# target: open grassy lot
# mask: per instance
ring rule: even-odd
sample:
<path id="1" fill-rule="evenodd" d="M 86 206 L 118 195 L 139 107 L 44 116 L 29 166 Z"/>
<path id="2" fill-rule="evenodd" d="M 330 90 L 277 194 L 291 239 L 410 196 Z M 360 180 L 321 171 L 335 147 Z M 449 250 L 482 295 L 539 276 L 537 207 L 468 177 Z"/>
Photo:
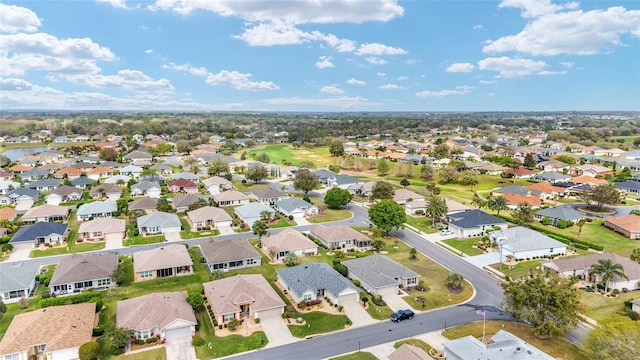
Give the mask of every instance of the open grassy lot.
<path id="1" fill-rule="evenodd" d="M 452 247 L 470 256 L 479 255 L 483 254 L 484 252 L 477 248 L 473 247 L 478 239 L 476 238 L 468 238 L 460 240 L 456 239 L 450 239 L 441 241 Z"/>
<path id="2" fill-rule="evenodd" d="M 491 337 L 501 329 L 509 332 L 517 336 L 550 355 L 556 358 L 570 360 L 587 360 L 588 358 L 583 350 L 577 347 L 561 337 L 553 337 L 546 339 L 542 339 L 534 335 L 532 328 L 524 324 L 514 322 L 486 321 L 486 328 L 485 337 Z M 474 322 L 476 323 L 467 324 L 451 328 L 441 333 L 446 337 L 453 340 L 470 335 L 478 338 L 482 338 L 482 322 Z"/>
<path id="3" fill-rule="evenodd" d="M 369 301 L 368 303 L 368 307 L 365 309 L 370 316 L 374 319 L 379 320 L 386 320 L 390 318 L 391 314 L 393 314 L 393 310 L 387 306 L 379 306 L 374 304 L 373 302 Z"/>
<path id="4" fill-rule="evenodd" d="M 368 352 L 357 352 L 355 353 L 349 354 L 337 357 L 332 358 L 329 360 L 377 360 L 377 357 L 372 354 Z"/>
<path id="5" fill-rule="evenodd" d="M 580 291 L 580 299 L 587 307 L 585 315 L 597 321 L 610 316 L 616 313 L 622 309 L 625 301 L 640 298 L 639 292 L 621 293 L 616 298 L 606 297 L 598 293 L 591 293 L 584 291 Z"/>
<path id="6" fill-rule="evenodd" d="M 256 147 L 249 151 L 250 154 L 255 153 L 256 155 L 262 153 L 267 154 L 272 162 L 278 164 L 282 164 L 282 160 L 286 160 L 286 162 L 296 166 L 299 165 L 300 160 L 298 154 L 299 150 L 295 149 L 291 146 L 287 144 L 270 144 L 272 145 L 260 146 Z"/>

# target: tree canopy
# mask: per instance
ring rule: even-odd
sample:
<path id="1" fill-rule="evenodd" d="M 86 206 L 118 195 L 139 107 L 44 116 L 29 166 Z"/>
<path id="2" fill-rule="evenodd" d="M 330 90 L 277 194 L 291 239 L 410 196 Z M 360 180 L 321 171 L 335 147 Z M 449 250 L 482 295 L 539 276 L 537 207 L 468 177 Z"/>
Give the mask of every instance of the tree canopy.
<path id="1" fill-rule="evenodd" d="M 500 212 L 500 211 L 508 209 L 508 205 L 505 197 L 503 196 L 495 196 L 488 200 L 487 207 L 492 210 L 497 212 L 498 216 Z"/>
<path id="2" fill-rule="evenodd" d="M 352 196 L 350 192 L 345 189 L 336 188 L 329 189 L 325 195 L 324 202 L 329 208 L 333 209 L 337 209 L 346 205 L 352 200 Z"/>
<path id="3" fill-rule="evenodd" d="M 532 275 L 516 280 L 512 280 L 502 283 L 504 294 L 503 307 L 506 312 L 510 314 L 518 321 L 526 321 L 532 325 L 537 336 L 559 336 L 575 328 L 581 320 L 580 311 L 584 308 L 579 299 L 578 289 L 574 287 L 575 281 L 550 274 Z"/>
<path id="4" fill-rule="evenodd" d="M 602 209 L 606 205 L 613 205 L 617 204 L 620 200 L 620 194 L 618 190 L 612 186 L 608 184 L 601 184 L 583 192 L 580 196 L 590 207 L 594 207 L 597 211 Z"/>
<path id="5" fill-rule="evenodd" d="M 389 234 L 395 228 L 402 228 L 404 223 L 406 222 L 406 214 L 403 207 L 392 200 L 381 200 L 380 202 L 371 206 L 368 212 L 371 221 L 375 226 Z"/>
<path id="6" fill-rule="evenodd" d="M 618 280 L 623 278 L 628 280 L 628 278 L 624 271 L 623 265 L 614 262 L 610 259 L 599 259 L 597 264 L 592 265 L 590 272 L 592 274 L 599 275 L 601 281 L 605 286 L 605 294 L 608 290 L 609 282 Z"/>
<path id="7" fill-rule="evenodd" d="M 337 140 L 335 140 L 330 143 L 329 147 L 329 151 L 331 155 L 331 156 L 338 157 L 344 155 L 344 146 L 342 142 Z"/>
<path id="8" fill-rule="evenodd" d="M 372 193 L 371 198 L 372 200 L 379 199 L 381 200 L 386 199 L 392 199 L 395 192 L 392 184 L 384 181 L 379 181 L 372 187 Z"/>
<path id="9" fill-rule="evenodd" d="M 267 234 L 268 227 L 266 223 L 261 220 L 256 220 L 253 224 L 252 228 L 253 234 L 258 235 L 259 240 L 262 236 Z"/>
<path id="10" fill-rule="evenodd" d="M 300 169 L 296 175 L 293 183 L 293 187 L 297 190 L 301 190 L 306 194 L 320 185 L 318 178 L 312 172 L 307 169 Z"/>
<path id="11" fill-rule="evenodd" d="M 590 359 L 598 360 L 621 359 L 640 359 L 640 321 L 635 321 L 627 317 L 619 315 L 615 315 L 598 322 L 598 324 L 588 335 L 585 342 L 585 349 Z"/>
<path id="12" fill-rule="evenodd" d="M 256 166 L 252 166 L 248 168 L 245 174 L 245 177 L 249 180 L 254 181 L 252 182 L 256 183 L 267 178 L 268 174 L 268 172 L 264 165 L 258 165 Z"/>

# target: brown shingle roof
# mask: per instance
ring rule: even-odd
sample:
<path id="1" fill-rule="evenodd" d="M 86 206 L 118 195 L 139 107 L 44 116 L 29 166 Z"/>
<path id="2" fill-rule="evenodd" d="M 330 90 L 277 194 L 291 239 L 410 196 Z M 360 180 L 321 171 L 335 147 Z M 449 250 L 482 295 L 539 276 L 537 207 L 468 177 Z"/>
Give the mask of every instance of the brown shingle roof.
<path id="1" fill-rule="evenodd" d="M 250 244 L 248 240 L 242 239 L 218 240 L 211 238 L 204 238 L 200 243 L 201 251 L 209 264 L 221 263 L 231 261 L 235 261 L 261 257 L 257 250 Z"/>
<path id="2" fill-rule="evenodd" d="M 216 316 L 238 312 L 240 310 L 239 305 L 243 303 L 250 303 L 254 311 L 260 311 L 279 307 L 283 308 L 286 305 L 261 274 L 249 274 L 247 275 L 240 275 L 208 282 L 203 284 L 207 298 L 211 304 L 213 310 Z"/>
<path id="3" fill-rule="evenodd" d="M 185 245 L 177 244 L 147 250 L 139 251 L 134 253 L 134 272 L 137 273 L 142 271 L 146 271 L 184 266 L 192 266 L 193 262 L 189 254 Z"/>
<path id="4" fill-rule="evenodd" d="M 195 325 L 196 319 L 191 307 L 187 302 L 187 291 L 178 291 L 174 292 L 154 293 L 117 302 L 116 319 L 117 326 L 123 328 L 142 331 L 153 329 L 157 326 L 161 329 L 169 325 L 179 319 L 189 322 Z"/>
<path id="5" fill-rule="evenodd" d="M 75 254 L 61 259 L 54 273 L 50 282 L 50 286 L 65 284 L 82 281 L 109 278 L 118 264 L 118 256 L 114 253 L 102 253 L 98 254 L 91 254 L 85 255 Z"/>
<path id="6" fill-rule="evenodd" d="M 158 198 L 152 198 L 147 197 L 135 200 L 128 203 L 128 209 L 131 210 L 136 210 L 155 209 L 157 208 Z"/>
<path id="7" fill-rule="evenodd" d="M 213 220 L 217 222 L 222 221 L 231 221 L 232 217 L 225 211 L 219 208 L 208 206 L 206 206 L 201 208 L 190 211 L 187 214 L 187 216 L 191 222 L 196 222 L 200 221 Z"/>
<path id="8" fill-rule="evenodd" d="M 69 348 L 77 347 L 91 340 L 95 314 L 95 303 L 84 303 L 80 304 L 55 306 L 15 315 L 0 344 L 0 354 L 9 354 L 28 351 L 31 346 L 46 344 L 45 351 L 49 352 Z"/>
<path id="9" fill-rule="evenodd" d="M 617 226 L 622 229 L 631 232 L 635 233 L 640 232 L 640 216 L 633 214 L 629 214 L 624 216 L 618 217 L 609 217 L 605 219 L 607 223 Z"/>
<path id="10" fill-rule="evenodd" d="M 327 242 L 332 242 L 353 239 L 364 241 L 369 240 L 369 238 L 363 234 L 349 227 L 343 225 L 333 226 L 327 226 L 316 224 L 311 227 L 310 230 L 311 234 Z"/>
<path id="11" fill-rule="evenodd" d="M 29 219 L 38 217 L 51 216 L 67 216 L 69 211 L 69 207 L 46 204 L 29 209 L 23 216 L 24 219 Z"/>
<path id="12" fill-rule="evenodd" d="M 126 221 L 122 219 L 110 218 L 102 218 L 100 217 L 80 224 L 78 232 L 81 233 L 85 233 L 102 232 L 106 234 L 116 233 L 120 233 L 125 232 L 126 228 Z"/>
<path id="13" fill-rule="evenodd" d="M 298 231 L 294 229 L 285 229 L 275 235 L 261 238 L 261 241 L 265 247 L 276 252 L 297 250 L 301 249 L 305 249 L 318 246 L 315 243 Z"/>

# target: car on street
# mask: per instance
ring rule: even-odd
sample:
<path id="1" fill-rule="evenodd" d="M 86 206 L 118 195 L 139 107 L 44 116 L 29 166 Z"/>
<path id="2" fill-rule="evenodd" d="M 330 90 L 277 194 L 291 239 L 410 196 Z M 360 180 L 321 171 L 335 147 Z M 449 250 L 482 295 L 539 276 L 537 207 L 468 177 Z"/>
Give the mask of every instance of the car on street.
<path id="1" fill-rule="evenodd" d="M 391 315 L 391 321 L 398 322 L 399 322 L 406 319 L 412 319 L 414 315 L 413 311 L 406 309 L 408 310 L 399 310 L 395 312 Z"/>
<path id="2" fill-rule="evenodd" d="M 439 232 L 441 236 L 452 235 L 453 233 L 453 231 L 448 229 L 444 229 Z"/>

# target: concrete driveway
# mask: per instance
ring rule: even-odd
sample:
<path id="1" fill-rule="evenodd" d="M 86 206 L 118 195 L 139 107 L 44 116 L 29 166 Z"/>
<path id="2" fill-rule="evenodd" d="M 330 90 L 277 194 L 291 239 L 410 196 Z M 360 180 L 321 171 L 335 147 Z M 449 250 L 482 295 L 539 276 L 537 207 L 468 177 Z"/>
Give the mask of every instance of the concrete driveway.
<path id="1" fill-rule="evenodd" d="M 372 324 L 377 322 L 377 320 L 373 319 L 367 312 L 360 304 L 359 302 L 348 302 L 343 305 L 343 310 L 346 315 L 352 322 L 352 327 L 363 326 Z M 372 306 L 371 304 L 368 306 Z"/>
<path id="2" fill-rule="evenodd" d="M 462 258 L 475 266 L 479 268 L 483 268 L 485 266 L 493 264 L 500 262 L 500 252 L 491 252 L 483 254 L 469 257 Z"/>
<path id="3" fill-rule="evenodd" d="M 29 260 L 29 255 L 30 253 L 33 249 L 31 245 L 27 244 L 22 244 L 14 246 L 14 247 L 9 258 L 9 261 L 12 262 L 18 261 Z"/>
<path id="4" fill-rule="evenodd" d="M 392 309 L 394 312 L 398 310 L 409 309 L 411 309 L 411 306 L 404 301 L 401 297 L 401 295 L 393 294 L 389 294 L 391 295 L 385 295 L 381 298 L 387 303 L 388 307 Z"/>
<path id="5" fill-rule="evenodd" d="M 112 250 L 119 249 L 123 247 L 122 243 L 122 239 L 109 239 L 105 240 L 105 250 Z"/>
<path id="6" fill-rule="evenodd" d="M 260 324 L 267 337 L 269 341 L 266 347 L 273 347 L 294 342 L 300 339 L 293 337 L 290 332 L 282 318 L 271 319 L 261 320 Z"/>
<path id="7" fill-rule="evenodd" d="M 166 351 L 167 359 L 176 360 L 197 360 L 195 350 L 191 344 L 192 338 L 191 336 L 187 336 L 179 339 L 168 340 L 165 345 L 166 347 Z"/>
<path id="8" fill-rule="evenodd" d="M 170 233 L 165 233 L 165 238 L 167 242 L 177 241 L 181 241 L 182 240 L 179 232 L 168 232 Z"/>
<path id="9" fill-rule="evenodd" d="M 223 226 L 221 227 L 216 227 L 219 231 L 220 235 L 231 235 L 236 234 L 231 226 Z"/>

